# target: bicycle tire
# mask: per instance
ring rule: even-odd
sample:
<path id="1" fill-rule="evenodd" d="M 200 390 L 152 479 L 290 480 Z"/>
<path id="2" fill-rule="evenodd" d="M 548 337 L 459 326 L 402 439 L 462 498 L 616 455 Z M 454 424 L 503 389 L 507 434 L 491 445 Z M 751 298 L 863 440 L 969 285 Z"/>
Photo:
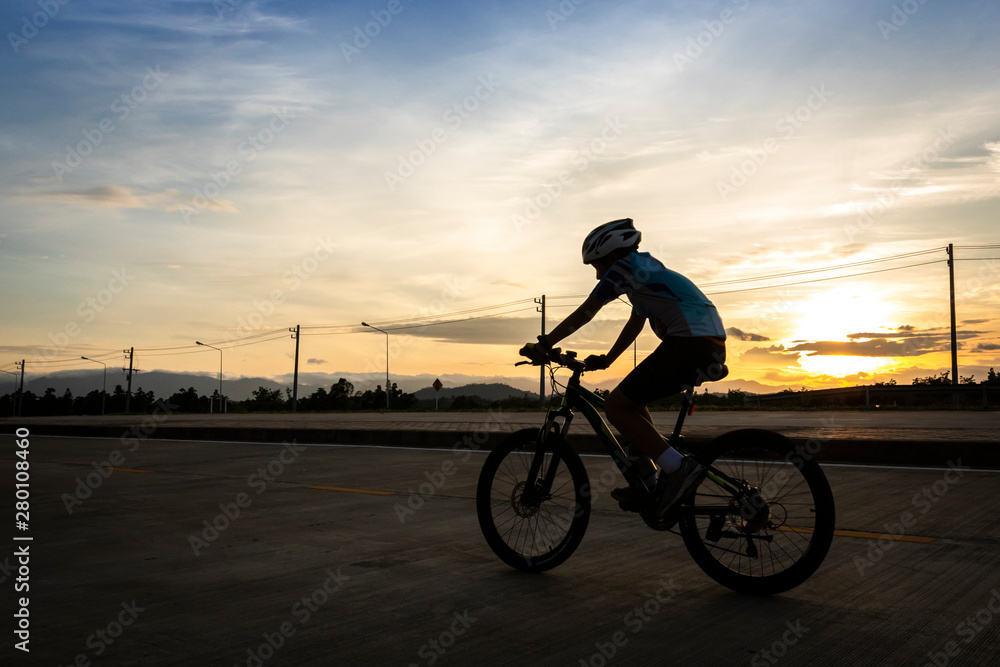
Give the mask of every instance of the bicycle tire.
<path id="1" fill-rule="evenodd" d="M 579 456 L 566 442 L 552 434 L 545 443 L 544 462 L 537 478 L 544 479 L 556 453 L 559 459 L 550 493 L 543 497 L 530 498 L 525 492 L 530 465 L 537 448 L 538 429 L 523 429 L 508 436 L 488 455 L 480 475 L 477 488 L 477 513 L 483 534 L 490 547 L 502 561 L 519 570 L 530 572 L 540 572 L 556 567 L 569 558 L 581 542 L 588 524 L 591 510 L 590 488 L 586 470 Z"/>
<path id="2" fill-rule="evenodd" d="M 733 478 L 746 481 L 758 489 L 756 496 L 744 494 L 739 499 L 727 493 L 713 481 L 706 479 L 697 488 L 679 522 L 686 548 L 703 571 L 720 584 L 742 593 L 769 595 L 787 591 L 803 583 L 819 568 L 831 546 L 835 524 L 835 509 L 833 495 L 825 475 L 816 460 L 779 433 L 757 429 L 744 429 L 725 434 L 711 442 L 697 458 L 706 467 L 711 465 Z M 721 507 L 725 502 L 731 511 L 715 517 L 715 534 L 711 535 L 713 517 L 698 513 Z M 755 548 L 757 557 L 750 552 Z"/>

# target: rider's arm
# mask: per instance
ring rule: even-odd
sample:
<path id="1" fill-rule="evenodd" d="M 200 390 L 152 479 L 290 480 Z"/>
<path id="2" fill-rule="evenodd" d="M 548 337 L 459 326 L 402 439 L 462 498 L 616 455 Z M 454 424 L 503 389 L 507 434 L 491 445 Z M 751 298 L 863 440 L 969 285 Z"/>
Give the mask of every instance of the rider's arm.
<path id="1" fill-rule="evenodd" d="M 633 309 L 633 311 L 621 332 L 618 338 L 607 355 L 607 361 L 609 365 L 615 361 L 633 342 L 643 330 L 645 323 L 645 318 L 638 315 Z"/>
<path id="2" fill-rule="evenodd" d="M 557 342 L 569 336 L 590 321 L 605 304 L 602 300 L 591 295 L 584 302 L 549 333 L 544 337 L 549 346 L 554 346 Z"/>

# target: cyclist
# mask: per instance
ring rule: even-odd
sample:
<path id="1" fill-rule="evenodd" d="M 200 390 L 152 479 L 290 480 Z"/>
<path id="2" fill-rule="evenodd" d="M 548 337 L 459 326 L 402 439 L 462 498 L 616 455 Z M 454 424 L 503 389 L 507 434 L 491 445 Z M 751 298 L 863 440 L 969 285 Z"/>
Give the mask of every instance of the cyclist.
<path id="1" fill-rule="evenodd" d="M 722 379 L 729 372 L 725 365 L 725 329 L 714 305 L 689 279 L 667 268 L 648 253 L 637 252 L 642 233 L 635 229 L 631 218 L 606 222 L 588 234 L 582 247 L 583 263 L 595 267 L 598 284 L 582 304 L 547 335 L 539 336 L 537 344 L 529 344 L 522 350 L 527 356 L 543 357 L 559 342 L 589 322 L 603 306 L 624 294 L 632 304 L 632 313 L 607 355 L 589 355 L 585 361 L 588 371 L 608 368 L 636 339 L 648 320 L 661 343 L 648 357 L 626 376 L 607 398 L 604 407 L 608 419 L 626 439 L 632 452 L 637 450 L 654 461 L 657 466 L 649 466 L 645 481 L 654 493 L 660 518 L 665 516 L 686 493 L 700 482 L 705 468 L 669 445 L 657 431 L 647 407 L 649 403 L 705 381 Z M 637 502 L 632 488 L 614 489 L 612 496 L 621 502 Z"/>

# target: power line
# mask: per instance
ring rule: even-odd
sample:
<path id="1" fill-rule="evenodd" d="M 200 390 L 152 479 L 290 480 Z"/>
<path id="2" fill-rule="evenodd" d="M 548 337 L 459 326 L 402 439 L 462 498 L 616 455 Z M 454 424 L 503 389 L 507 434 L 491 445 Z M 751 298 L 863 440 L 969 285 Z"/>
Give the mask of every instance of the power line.
<path id="1" fill-rule="evenodd" d="M 371 320 L 377 325 L 383 328 L 396 325 L 413 324 L 424 321 L 433 321 L 446 317 L 481 312 L 523 304 L 532 303 L 534 299 L 523 299 L 489 306 L 483 306 L 445 313 L 402 317 L 382 320 Z M 303 326 L 302 329 L 322 329 L 326 328 L 357 329 L 357 324 L 338 324 L 333 325 L 321 325 Z M 344 333 L 353 333 L 352 330 Z"/>
<path id="2" fill-rule="evenodd" d="M 771 285 L 716 292 L 707 292 L 706 295 L 716 295 L 785 287 L 841 279 L 867 275 L 940 263 L 948 261 L 944 259 L 927 262 L 914 264 L 898 267 L 894 267 L 852 274 L 840 276 L 835 276 L 775 285 Z"/>
<path id="3" fill-rule="evenodd" d="M 436 321 L 413 323 L 415 324 L 402 324 L 398 326 L 385 325 L 385 331 L 398 331 L 463 322 L 482 319 L 486 319 L 508 315 L 519 312 L 535 310 L 533 306 L 502 312 L 470 317 Z M 308 334 L 314 336 L 354 334 L 362 332 L 359 330 L 353 330 L 351 331 L 314 333 Z"/>
<path id="4" fill-rule="evenodd" d="M 787 277 L 851 268 L 889 261 L 892 261 L 920 256 L 941 251 L 946 249 L 942 247 L 909 253 L 905 253 L 883 258 L 878 258 L 845 264 L 773 274 L 754 277 L 703 283 L 703 287 L 712 287 L 732 284 L 736 284 Z"/>
<path id="5" fill-rule="evenodd" d="M 287 334 L 287 328 L 279 329 L 244 338 L 232 339 L 225 341 L 214 341 L 208 344 L 223 349 L 229 349 L 269 342 L 285 338 Z M 198 353 L 204 351 L 202 347 L 195 345 L 171 348 L 163 348 L 163 352 L 148 352 L 142 349 L 136 349 L 137 354 L 141 352 L 143 357 L 172 356 Z M 260 338 L 269 334 L 269 338 Z"/>
<path id="6" fill-rule="evenodd" d="M 534 311 L 535 309 L 533 306 L 500 313 L 478 316 L 466 318 L 434 322 L 387 328 L 386 331 L 395 331 L 433 326 L 463 322 L 482 319 L 487 319 L 512 314 L 517 312 Z"/>
<path id="7" fill-rule="evenodd" d="M 280 332 L 284 332 L 286 328 L 267 330 L 242 336 L 231 337 L 226 339 L 211 341 L 213 345 L 220 346 L 227 343 L 243 341 L 276 334 Z M 149 357 L 152 352 L 196 349 L 200 350 L 197 345 L 188 344 L 179 346 L 170 346 L 143 348 L 136 348 L 136 352 L 142 352 Z"/>
<path id="8" fill-rule="evenodd" d="M 817 273 L 869 265 L 878 263 L 922 256 L 943 251 L 946 247 L 939 247 L 918 251 L 899 254 L 881 258 L 875 258 L 862 261 L 830 266 L 757 276 L 753 277 L 701 283 L 699 287 L 715 287 L 727 285 L 749 283 L 772 279 Z M 551 299 L 586 298 L 589 294 L 578 294 L 574 295 L 552 296 Z M 830 278 L 849 277 L 868 274 L 863 272 Z M 750 291 L 748 290 L 732 290 L 723 292 L 717 292 L 713 294 L 723 294 L 738 291 Z M 751 289 L 765 289 L 769 287 L 781 287 L 786 285 L 777 285 L 775 286 L 764 286 Z M 801 284 L 814 281 L 803 281 L 803 283 L 788 283 L 788 285 Z"/>

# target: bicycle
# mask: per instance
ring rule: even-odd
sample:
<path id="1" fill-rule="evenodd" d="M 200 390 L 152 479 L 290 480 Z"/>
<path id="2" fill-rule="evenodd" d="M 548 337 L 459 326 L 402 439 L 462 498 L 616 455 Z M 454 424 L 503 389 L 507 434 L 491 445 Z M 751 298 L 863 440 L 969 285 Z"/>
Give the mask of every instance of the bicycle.
<path id="1" fill-rule="evenodd" d="M 555 373 L 563 367 L 573 372 L 558 407 L 548 409 L 543 426 L 515 431 L 495 447 L 485 461 L 477 486 L 477 513 L 484 537 L 495 554 L 511 567 L 530 572 L 543 572 L 564 563 L 581 543 L 591 515 L 591 495 L 587 472 L 579 455 L 566 441 L 575 411 L 582 412 L 638 499 L 638 504 L 619 503 L 623 510 L 637 512 L 651 529 L 673 532 L 676 523 L 689 554 L 706 574 L 720 584 L 742 593 L 769 594 L 784 592 L 804 582 L 819 568 L 831 545 L 836 517 L 831 487 L 817 461 L 779 433 L 758 429 L 742 429 L 723 434 L 695 453 L 684 450 L 681 432 L 685 419 L 694 409 L 694 386 L 687 388 L 669 444 L 695 458 L 707 469 L 702 481 L 663 518 L 657 516 L 656 502 L 638 470 L 644 457 L 629 456 L 599 413 L 604 399 L 579 384 L 587 366 L 571 352 L 556 349 L 543 361 L 523 361 L 517 364 L 548 365 L 555 396 L 560 393 Z"/>

